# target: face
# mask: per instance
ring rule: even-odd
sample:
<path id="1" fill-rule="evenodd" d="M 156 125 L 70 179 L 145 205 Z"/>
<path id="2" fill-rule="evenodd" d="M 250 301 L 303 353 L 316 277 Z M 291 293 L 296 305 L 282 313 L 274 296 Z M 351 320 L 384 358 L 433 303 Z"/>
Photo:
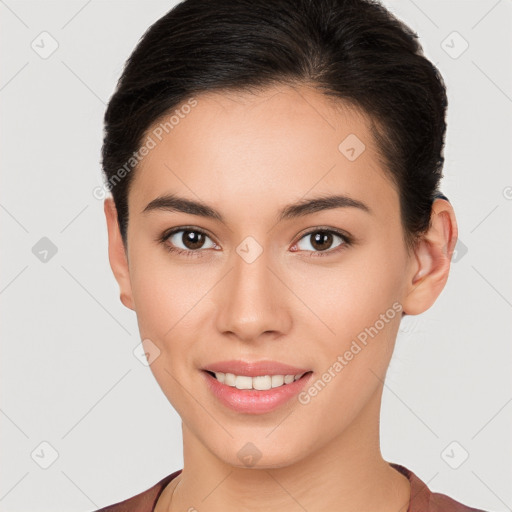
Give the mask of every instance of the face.
<path id="1" fill-rule="evenodd" d="M 180 415 L 186 431 L 221 460 L 234 466 L 244 466 L 239 449 L 258 452 L 258 466 L 279 467 L 299 460 L 345 436 L 358 423 L 361 440 L 376 426 L 361 423 L 371 409 L 376 423 L 376 402 L 391 355 L 411 277 L 411 260 L 403 241 L 398 192 L 382 170 L 366 117 L 352 109 L 335 107 L 325 96 L 309 88 L 273 87 L 256 94 L 210 93 L 195 96 L 196 104 L 167 132 L 148 130 L 156 143 L 138 167 L 129 193 L 128 276 L 123 286 L 124 303 L 136 311 L 141 338 L 152 361 L 150 367 L 166 397 Z M 212 392 L 211 377 L 203 370 L 218 361 L 275 361 L 308 371 L 289 398 L 271 408 L 263 398 L 235 409 Z M 207 205 L 217 216 L 201 215 L 174 207 L 145 209 L 152 201 L 167 194 Z M 344 196 L 353 202 L 314 203 L 308 208 L 286 208 L 290 205 L 333 196 Z"/>

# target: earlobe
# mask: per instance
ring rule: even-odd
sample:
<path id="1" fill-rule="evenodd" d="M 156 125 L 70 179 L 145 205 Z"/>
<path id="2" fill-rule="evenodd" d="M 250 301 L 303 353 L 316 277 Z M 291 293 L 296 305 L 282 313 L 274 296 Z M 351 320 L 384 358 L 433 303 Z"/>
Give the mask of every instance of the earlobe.
<path id="1" fill-rule="evenodd" d="M 407 294 L 403 302 L 403 307 L 405 314 L 414 315 L 420 314 L 431 307 L 445 286 L 449 274 L 451 259 L 457 239 L 458 233 L 456 218 L 451 204 L 443 199 L 436 199 L 432 206 L 430 228 L 417 244 L 414 250 L 414 261 L 411 267 Z"/>
<path id="2" fill-rule="evenodd" d="M 125 305 L 128 308 L 132 310 L 135 310 L 131 296 L 130 294 L 130 296 L 123 292 L 121 292 L 120 295 L 120 300 L 124 306 Z"/>
<path id="3" fill-rule="evenodd" d="M 129 309 L 135 310 L 132 293 L 128 261 L 127 255 L 120 231 L 117 216 L 117 211 L 113 199 L 109 197 L 104 200 L 104 210 L 106 218 L 108 233 L 108 251 L 110 266 L 117 281 L 120 289 L 120 301 Z"/>

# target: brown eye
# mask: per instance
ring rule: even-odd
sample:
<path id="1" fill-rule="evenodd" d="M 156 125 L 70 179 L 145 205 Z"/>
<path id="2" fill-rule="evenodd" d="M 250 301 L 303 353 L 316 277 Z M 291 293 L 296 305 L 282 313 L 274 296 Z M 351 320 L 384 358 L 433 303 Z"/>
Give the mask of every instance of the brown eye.
<path id="1" fill-rule="evenodd" d="M 164 241 L 170 249 L 182 252 L 198 252 L 200 249 L 213 248 L 216 246 L 212 241 L 210 245 L 205 247 L 206 240 L 212 240 L 204 233 L 196 229 L 178 229 L 165 236 Z"/>
<path id="2" fill-rule="evenodd" d="M 327 252 L 342 245 L 346 245 L 349 241 L 348 238 L 332 230 L 318 230 L 312 231 L 303 236 L 297 244 L 300 250 L 304 250 L 308 251 L 311 247 L 314 252 Z M 300 245 L 302 240 L 307 240 L 309 237 L 310 242 L 305 244 L 301 247 Z M 333 246 L 337 239 L 341 240 L 337 244 Z"/>
<path id="3" fill-rule="evenodd" d="M 186 230 L 181 236 L 181 241 L 185 246 L 187 248 L 192 250 L 201 248 L 204 243 L 205 235 L 202 233 Z"/>

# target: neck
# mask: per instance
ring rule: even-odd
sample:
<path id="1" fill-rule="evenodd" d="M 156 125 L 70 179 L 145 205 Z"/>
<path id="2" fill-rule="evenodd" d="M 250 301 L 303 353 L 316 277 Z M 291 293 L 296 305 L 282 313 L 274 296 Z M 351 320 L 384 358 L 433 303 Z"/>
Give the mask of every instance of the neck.
<path id="1" fill-rule="evenodd" d="M 347 429 L 320 448 L 286 466 L 267 468 L 263 467 L 243 468 L 228 464 L 216 456 L 183 424 L 184 467 L 182 473 L 171 482 L 159 499 L 155 512 L 174 512 L 180 510 L 219 512 L 237 512 L 242 509 L 248 512 L 274 509 L 284 512 L 290 512 L 302 509 L 310 512 L 332 510 L 343 512 L 359 512 L 366 509 L 376 512 L 407 512 L 410 496 L 410 486 L 407 478 L 389 465 L 381 456 L 379 440 L 379 417 L 382 386 Z"/>

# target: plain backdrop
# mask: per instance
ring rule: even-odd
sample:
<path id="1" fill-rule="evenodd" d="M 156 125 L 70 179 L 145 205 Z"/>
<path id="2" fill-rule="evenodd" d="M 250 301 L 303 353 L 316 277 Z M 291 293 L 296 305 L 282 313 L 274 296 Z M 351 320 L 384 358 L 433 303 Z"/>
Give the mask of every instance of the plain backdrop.
<path id="1" fill-rule="evenodd" d="M 123 307 L 108 261 L 103 201 L 94 197 L 93 190 L 102 185 L 100 162 L 103 112 L 125 62 L 144 31 L 176 3 L 167 1 L 1 1 L 0 6 L 1 73 L 0 78 L 1 167 L 0 220 L 2 229 L 0 291 L 1 311 L 1 416 L 0 511 L 15 512 L 86 512 L 133 496 L 182 466 L 181 423 L 150 372 L 133 353 L 140 342 L 135 313 Z M 457 212 L 460 239 L 447 285 L 433 307 L 424 314 L 404 319 L 384 390 L 381 431 L 383 457 L 409 467 L 433 489 L 475 507 L 496 511 L 512 510 L 512 314 L 512 174 L 512 68 L 511 64 L 512 2 L 508 0 L 454 1 L 386 0 L 384 4 L 418 33 L 427 57 L 438 66 L 447 84 L 449 101 L 443 189 Z"/>

